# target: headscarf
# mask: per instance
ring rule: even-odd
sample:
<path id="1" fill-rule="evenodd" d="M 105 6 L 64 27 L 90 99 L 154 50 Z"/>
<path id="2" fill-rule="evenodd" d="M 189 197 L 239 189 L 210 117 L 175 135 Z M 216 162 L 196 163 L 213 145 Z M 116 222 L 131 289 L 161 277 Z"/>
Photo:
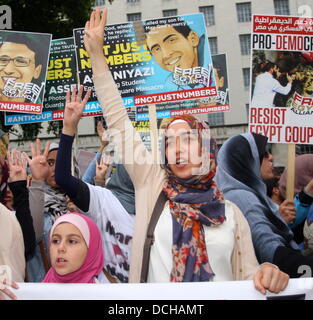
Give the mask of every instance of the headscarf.
<path id="1" fill-rule="evenodd" d="M 265 136 L 253 133 L 247 133 L 234 136 L 227 140 L 223 145 L 219 153 L 218 160 L 218 167 L 217 180 L 220 176 L 220 172 L 228 175 L 223 181 L 217 181 L 219 186 L 223 184 L 223 190 L 225 189 L 225 185 L 228 181 L 233 187 L 236 182 L 238 187 L 245 189 L 248 187 L 261 201 L 267 203 L 266 186 L 261 176 L 260 170 L 261 168 L 261 164 L 265 155 L 265 150 L 268 138 Z M 272 208 L 272 206 L 268 204 L 268 206 Z"/>
<path id="2" fill-rule="evenodd" d="M 67 206 L 66 195 L 61 190 L 54 188 L 47 184 L 46 183 L 44 190 L 44 212 L 50 216 L 52 220 L 52 221 L 56 221 L 57 218 L 68 212 Z"/>
<path id="3" fill-rule="evenodd" d="M 57 218 L 68 212 L 66 196 L 66 194 L 64 193 L 59 189 L 46 184 L 44 190 L 44 212 L 49 215 L 53 222 L 55 222 Z M 50 146 L 48 154 L 51 152 L 59 149 L 59 144 L 57 143 L 51 143 Z"/>
<path id="4" fill-rule="evenodd" d="M 51 229 L 50 236 L 50 246 L 51 244 L 51 239 L 54 230 L 59 224 L 67 222 L 72 224 L 80 230 L 87 245 L 88 251 L 84 262 L 78 270 L 65 275 L 60 275 L 51 267 L 42 282 L 55 283 L 95 283 L 95 277 L 100 274 L 103 268 L 104 260 L 101 235 L 97 226 L 93 220 L 86 216 L 78 213 L 67 213 L 56 220 Z"/>
<path id="5" fill-rule="evenodd" d="M 199 175 L 188 179 L 181 179 L 174 176 L 166 162 L 164 167 L 168 174 L 168 178 L 163 188 L 169 200 L 169 205 L 173 223 L 173 244 L 172 248 L 173 262 L 173 267 L 171 273 L 171 282 L 184 282 L 209 281 L 214 277 L 214 273 L 210 265 L 209 260 L 208 253 L 206 249 L 203 225 L 210 227 L 218 226 L 225 221 L 225 206 L 222 193 L 217 187 L 213 179 L 215 174 L 215 166 L 210 167 L 210 160 L 216 160 L 217 148 L 215 140 L 210 138 L 208 125 L 191 116 L 182 116 L 173 119 L 167 126 L 163 140 L 164 147 L 166 143 L 166 133 L 171 124 L 178 119 L 185 121 L 191 128 L 197 130 L 202 150 L 202 165 Z"/>
<path id="6" fill-rule="evenodd" d="M 118 199 L 129 214 L 135 214 L 135 193 L 134 186 L 130 177 L 123 164 L 116 164 L 116 171 L 112 175 L 109 181 L 106 186 L 106 189 L 109 189 Z"/>
<path id="7" fill-rule="evenodd" d="M 263 158 L 266 153 L 266 149 L 267 137 L 253 133 L 245 133 L 229 138 L 223 145 L 219 152 L 218 159 L 218 171 L 216 177 L 218 186 L 222 189 L 227 200 L 228 192 L 241 190 L 253 193 L 259 199 L 259 204 L 262 208 L 262 210 L 267 218 L 272 224 L 273 232 L 279 234 L 288 244 L 293 238 L 293 234 L 279 214 L 277 206 L 267 195 L 266 185 L 261 176 L 261 165 Z M 236 202 L 234 199 L 229 199 L 237 204 L 245 215 L 245 207 L 243 207 L 243 201 Z"/>
<path id="8" fill-rule="evenodd" d="M 313 154 L 302 154 L 304 155 L 300 155 L 295 158 L 295 178 L 294 191 L 295 193 L 299 193 L 313 178 Z M 280 178 L 279 185 L 281 191 L 284 196 L 286 193 L 287 168 L 286 167 L 283 173 Z"/>

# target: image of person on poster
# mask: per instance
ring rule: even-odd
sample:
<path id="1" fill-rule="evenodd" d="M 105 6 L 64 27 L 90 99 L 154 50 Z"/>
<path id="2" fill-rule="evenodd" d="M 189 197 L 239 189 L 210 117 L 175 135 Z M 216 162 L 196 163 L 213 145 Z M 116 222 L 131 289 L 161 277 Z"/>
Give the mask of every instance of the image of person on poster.
<path id="1" fill-rule="evenodd" d="M 207 87 L 214 84 L 213 76 L 211 71 L 212 67 L 207 65 L 205 61 L 205 34 L 199 36 L 197 32 L 191 29 L 185 21 L 179 17 L 172 17 L 170 25 L 164 20 L 162 25 L 154 26 L 144 25 L 146 38 L 146 45 L 151 54 L 159 66 L 170 73 L 165 80 L 165 88 L 169 91 L 187 90 L 197 88 Z"/>
<path id="2" fill-rule="evenodd" d="M 214 67 L 214 73 L 216 84 L 216 85 L 218 92 L 217 103 L 220 104 L 226 104 L 228 99 L 227 84 L 227 77 L 226 80 L 224 74 L 226 74 L 223 70 L 222 66 L 218 65 L 220 64 L 215 64 Z"/>
<path id="3" fill-rule="evenodd" d="M 297 71 L 300 61 L 299 62 L 298 52 L 297 54 L 290 52 L 277 52 L 276 63 L 279 69 L 280 73 L 279 78 L 277 79 L 282 86 L 286 86 L 288 84 L 288 80 L 287 75 L 292 76 L 294 79 L 291 90 L 288 95 L 277 93 L 274 99 L 274 106 L 286 106 L 287 101 L 297 85 L 299 78 Z"/>
<path id="4" fill-rule="evenodd" d="M 213 69 L 217 91 L 217 97 L 208 97 L 197 100 L 199 107 L 207 106 L 224 105 L 229 105 L 229 98 L 228 79 L 227 75 L 226 56 L 225 54 L 218 54 L 212 56 L 213 65 Z"/>
<path id="5" fill-rule="evenodd" d="M 46 71 L 46 63 L 48 55 L 50 43 L 50 39 L 47 37 L 41 37 L 39 42 L 35 40 L 25 33 L 9 33 L 5 39 L 0 44 L 0 101 L 28 102 L 33 103 L 41 103 L 42 90 L 44 86 L 44 82 Z"/>
<path id="6" fill-rule="evenodd" d="M 252 101 L 251 103 L 252 107 L 270 107 L 274 106 L 274 100 L 276 93 L 281 93 L 279 94 L 287 95 L 290 93 L 294 77 L 287 74 L 286 75 L 288 82 L 286 86 L 282 86 L 277 79 L 280 75 L 280 71 L 278 65 L 270 61 L 267 61 L 263 67 L 260 74 L 255 78 L 255 84 L 252 97 Z"/>

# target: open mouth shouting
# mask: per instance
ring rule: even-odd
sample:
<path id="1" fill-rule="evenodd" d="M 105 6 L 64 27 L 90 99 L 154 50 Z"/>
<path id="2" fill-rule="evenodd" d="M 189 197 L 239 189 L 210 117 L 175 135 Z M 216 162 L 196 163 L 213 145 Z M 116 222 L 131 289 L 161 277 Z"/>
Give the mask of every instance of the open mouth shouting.
<path id="1" fill-rule="evenodd" d="M 57 267 L 64 267 L 68 261 L 66 259 L 59 257 L 57 258 L 55 263 Z"/>
<path id="2" fill-rule="evenodd" d="M 181 168 L 185 167 L 188 163 L 188 161 L 184 159 L 179 158 L 179 159 L 176 160 L 176 164 L 175 162 L 176 167 Z"/>

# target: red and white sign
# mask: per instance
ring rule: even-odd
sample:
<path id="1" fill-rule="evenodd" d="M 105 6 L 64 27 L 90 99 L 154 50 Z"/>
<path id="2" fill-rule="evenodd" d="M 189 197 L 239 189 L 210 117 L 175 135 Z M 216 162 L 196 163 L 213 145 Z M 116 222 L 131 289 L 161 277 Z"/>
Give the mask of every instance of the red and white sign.
<path id="1" fill-rule="evenodd" d="M 313 56 L 313 18 L 308 17 L 275 16 L 263 15 L 253 15 L 251 42 L 252 65 L 251 70 L 251 99 L 249 117 L 249 131 L 266 135 L 271 143 L 282 143 L 313 144 L 313 70 L 312 66 Z"/>

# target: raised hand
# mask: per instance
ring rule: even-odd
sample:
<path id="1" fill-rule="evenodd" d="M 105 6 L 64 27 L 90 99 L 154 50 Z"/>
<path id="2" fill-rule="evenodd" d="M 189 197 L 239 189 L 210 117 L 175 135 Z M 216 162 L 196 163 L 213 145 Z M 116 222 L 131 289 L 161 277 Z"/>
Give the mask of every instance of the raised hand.
<path id="1" fill-rule="evenodd" d="M 86 22 L 85 26 L 84 35 L 84 44 L 87 51 L 90 56 L 93 54 L 99 54 L 103 55 L 104 30 L 106 24 L 107 16 L 107 12 L 106 8 L 104 8 L 101 16 L 99 7 L 91 13 L 90 20 Z"/>
<path id="2" fill-rule="evenodd" d="M 76 132 L 79 121 L 83 113 L 84 108 L 91 94 L 90 88 L 85 95 L 84 99 L 82 101 L 82 96 L 84 87 L 81 85 L 77 94 L 76 86 L 73 86 L 71 95 L 69 90 L 66 95 L 66 103 L 64 111 L 63 128 L 62 132 L 67 135 L 74 136 Z"/>
<path id="3" fill-rule="evenodd" d="M 97 124 L 97 133 L 100 140 L 100 141 L 104 140 L 102 139 L 103 137 L 103 133 L 104 135 L 105 130 L 101 121 L 98 121 Z"/>
<path id="4" fill-rule="evenodd" d="M 295 78 L 295 76 L 293 75 L 289 75 L 287 72 L 286 76 L 289 83 L 292 83 Z"/>
<path id="5" fill-rule="evenodd" d="M 14 148 L 11 153 L 8 150 L 7 155 L 9 167 L 9 177 L 8 182 L 12 182 L 24 180 L 27 180 L 27 174 L 26 170 L 27 164 L 27 158 L 18 151 Z"/>
<path id="6" fill-rule="evenodd" d="M 107 157 L 103 154 L 100 159 L 100 163 L 97 163 L 96 168 L 96 173 L 95 180 L 98 181 L 105 181 L 105 177 L 108 167 L 110 163 L 110 155 L 107 156 Z"/>
<path id="7" fill-rule="evenodd" d="M 41 147 L 40 140 L 41 139 L 36 139 L 36 141 L 35 146 L 32 142 L 31 146 L 30 144 L 32 157 L 31 160 L 25 152 L 25 155 L 27 158 L 32 174 L 32 180 L 37 181 L 45 181 L 49 174 L 49 166 L 47 162 L 47 157 L 49 152 L 50 142 L 46 142 L 45 147 L 43 154 L 41 154 L 40 145 Z"/>

